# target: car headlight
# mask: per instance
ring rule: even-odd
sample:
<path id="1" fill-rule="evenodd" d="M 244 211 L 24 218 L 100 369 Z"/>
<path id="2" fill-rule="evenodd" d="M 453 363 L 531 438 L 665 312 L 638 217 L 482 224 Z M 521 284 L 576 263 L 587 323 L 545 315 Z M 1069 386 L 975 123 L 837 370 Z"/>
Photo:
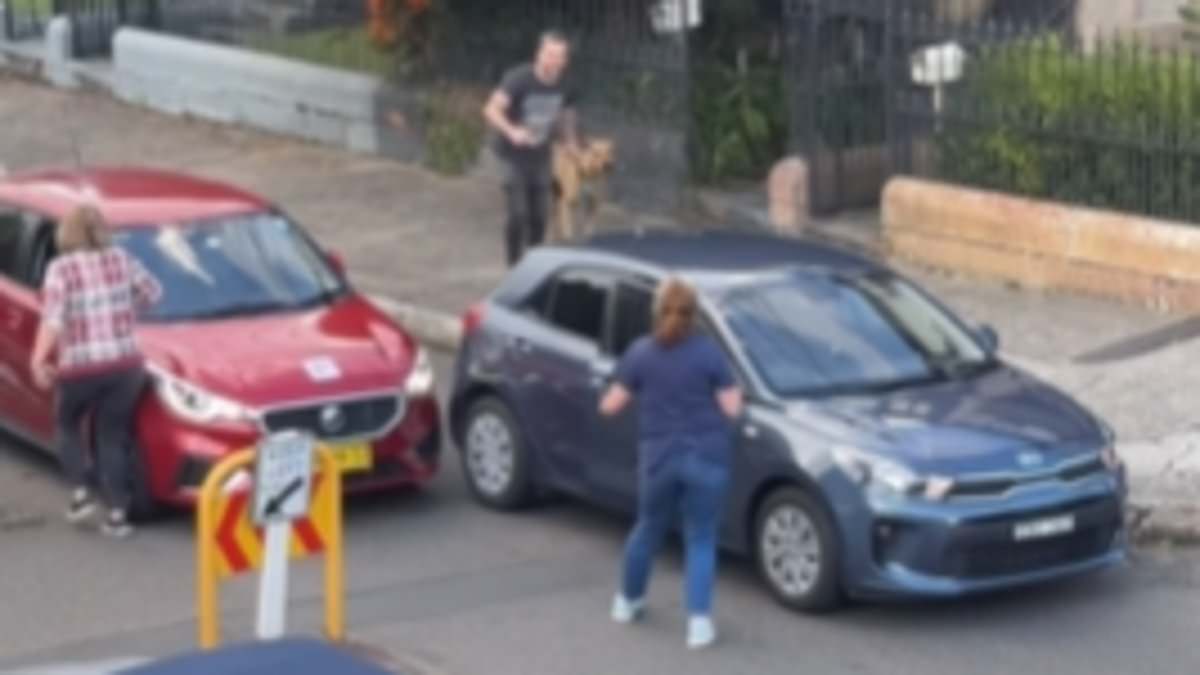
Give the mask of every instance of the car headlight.
<path id="1" fill-rule="evenodd" d="M 200 424 L 253 422 L 256 417 L 250 409 L 239 403 L 213 394 L 196 385 L 157 369 L 150 369 L 157 393 L 160 399 L 172 413 L 187 421 Z"/>
<path id="2" fill-rule="evenodd" d="M 1123 466 L 1123 461 L 1117 452 L 1114 444 L 1109 444 L 1102 449 L 1100 456 L 1106 468 L 1111 471 L 1119 471 Z"/>
<path id="3" fill-rule="evenodd" d="M 435 374 L 432 362 L 425 348 L 419 346 L 413 368 L 406 378 L 404 384 L 405 394 L 410 398 L 427 396 L 433 392 L 435 384 Z"/>
<path id="4" fill-rule="evenodd" d="M 899 462 L 854 448 L 846 447 L 838 447 L 833 450 L 834 461 L 851 481 L 863 487 L 877 486 L 895 494 L 912 496 L 921 495 L 932 500 L 940 500 L 946 497 L 954 486 L 953 479 L 941 476 L 922 477 Z"/>

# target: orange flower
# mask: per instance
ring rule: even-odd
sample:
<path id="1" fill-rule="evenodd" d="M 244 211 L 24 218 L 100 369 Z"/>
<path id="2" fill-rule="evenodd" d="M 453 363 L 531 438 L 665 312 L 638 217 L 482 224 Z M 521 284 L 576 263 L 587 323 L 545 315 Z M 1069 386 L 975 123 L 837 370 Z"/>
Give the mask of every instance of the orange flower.
<path id="1" fill-rule="evenodd" d="M 396 42 L 398 35 L 398 29 L 396 11 L 396 0 L 367 0 L 367 7 L 369 19 L 368 28 L 369 37 L 374 44 L 384 47 L 391 46 Z"/>

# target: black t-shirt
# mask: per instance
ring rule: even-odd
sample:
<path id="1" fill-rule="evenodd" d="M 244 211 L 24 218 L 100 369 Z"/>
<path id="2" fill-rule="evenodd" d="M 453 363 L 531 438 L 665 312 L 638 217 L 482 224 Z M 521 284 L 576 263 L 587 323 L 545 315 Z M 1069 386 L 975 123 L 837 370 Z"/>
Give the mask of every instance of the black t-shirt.
<path id="1" fill-rule="evenodd" d="M 526 165 L 547 160 L 549 156 L 549 148 L 563 110 L 575 104 L 575 96 L 562 80 L 554 84 L 546 84 L 537 77 L 531 63 L 511 68 L 502 79 L 498 87 L 511 99 L 507 117 L 511 123 L 525 127 L 537 138 L 537 144 L 531 147 L 516 147 L 502 134 L 496 134 L 496 148 L 503 158 Z"/>

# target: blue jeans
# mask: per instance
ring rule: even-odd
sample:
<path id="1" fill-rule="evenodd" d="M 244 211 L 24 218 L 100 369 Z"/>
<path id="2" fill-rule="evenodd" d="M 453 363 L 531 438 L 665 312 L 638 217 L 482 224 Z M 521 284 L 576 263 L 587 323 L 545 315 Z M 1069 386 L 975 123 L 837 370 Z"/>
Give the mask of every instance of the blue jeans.
<path id="1" fill-rule="evenodd" d="M 713 589 L 716 573 L 718 532 L 723 514 L 725 493 L 731 473 L 726 462 L 694 451 L 679 451 L 642 473 L 641 478 L 637 521 L 626 545 L 623 573 L 623 596 L 631 601 L 645 597 L 653 560 L 675 520 L 677 512 L 682 516 L 686 553 L 686 604 L 690 615 L 706 615 L 711 612 Z"/>

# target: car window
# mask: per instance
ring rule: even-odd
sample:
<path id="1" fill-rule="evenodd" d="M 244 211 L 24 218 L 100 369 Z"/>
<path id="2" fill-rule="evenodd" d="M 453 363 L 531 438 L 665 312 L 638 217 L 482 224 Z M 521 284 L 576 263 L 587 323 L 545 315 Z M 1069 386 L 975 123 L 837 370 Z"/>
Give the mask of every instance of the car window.
<path id="1" fill-rule="evenodd" d="M 599 344 L 603 343 L 610 284 L 598 275 L 581 272 L 568 272 L 559 276 L 554 282 L 545 317 L 548 322 L 560 329 Z"/>
<path id="2" fill-rule="evenodd" d="M 36 215 L 19 210 L 0 207 L 0 275 L 34 289 L 39 285 L 40 279 L 37 275 L 37 261 L 33 258 L 36 254 L 32 245 L 34 234 L 42 222 Z"/>
<path id="3" fill-rule="evenodd" d="M 823 392 L 861 392 L 939 376 L 950 365 L 982 364 L 987 357 L 951 318 L 895 276 L 867 277 L 843 280 L 801 275 L 742 288 L 727 296 L 722 306 L 730 326 L 753 366 L 778 395 L 792 396 Z"/>
<path id="4" fill-rule="evenodd" d="M 157 321 L 181 321 L 227 318 L 309 308 L 328 303 L 346 289 L 337 275 L 302 229 L 282 214 L 262 212 L 184 223 L 166 223 L 123 230 L 114 237 L 116 243 L 139 261 L 163 285 L 164 295 L 146 318 Z"/>
<path id="5" fill-rule="evenodd" d="M 21 251 L 24 239 L 24 222 L 18 211 L 0 210 L 0 273 L 11 280 L 21 281 Z"/>
<path id="6" fill-rule="evenodd" d="M 633 342 L 649 333 L 652 327 L 653 293 L 650 289 L 644 286 L 627 282 L 622 282 L 617 285 L 613 324 L 611 350 L 612 354 L 619 357 L 624 353 Z"/>

